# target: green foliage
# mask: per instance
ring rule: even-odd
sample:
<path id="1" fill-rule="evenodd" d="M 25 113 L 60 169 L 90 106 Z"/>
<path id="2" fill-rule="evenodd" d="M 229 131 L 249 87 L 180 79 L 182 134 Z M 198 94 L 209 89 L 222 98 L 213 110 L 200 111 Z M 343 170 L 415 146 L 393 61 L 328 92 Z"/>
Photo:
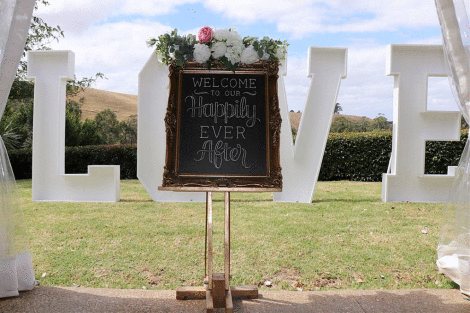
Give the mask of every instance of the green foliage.
<path id="1" fill-rule="evenodd" d="M 348 133 L 330 134 L 324 155 L 319 179 L 325 181 L 343 180 L 362 181 L 381 181 L 382 174 L 387 172 L 391 151 L 392 136 L 390 132 L 371 132 L 367 133 Z M 114 164 L 121 165 L 121 178 L 135 178 L 136 168 L 136 145 L 110 145 L 102 146 L 66 147 L 66 172 L 71 173 L 85 173 L 88 164 Z M 426 174 L 445 174 L 448 166 L 457 165 L 467 138 L 466 134 L 462 133 L 461 141 L 455 142 L 427 142 L 426 147 Z M 31 177 L 31 150 L 26 148 L 21 150 L 14 150 L 10 152 L 10 158 L 16 176 L 20 179 Z M 100 133 L 94 128 L 89 135 L 93 135 L 93 131 Z"/>
<path id="2" fill-rule="evenodd" d="M 330 132 L 334 133 L 355 132 L 367 132 L 381 130 L 391 130 L 392 126 L 385 116 L 380 115 L 373 119 L 372 120 L 365 117 L 360 118 L 359 120 L 353 120 L 350 118 L 337 114 L 331 126 Z"/>
<path id="3" fill-rule="evenodd" d="M 34 83 L 30 81 L 21 80 L 17 77 L 13 82 L 9 95 L 8 100 L 30 99 L 33 99 L 34 95 Z"/>
<path id="4" fill-rule="evenodd" d="M 187 62 L 193 60 L 194 45 L 198 43 L 195 35 L 189 34 L 185 36 L 178 35 L 176 28 L 169 33 L 165 33 L 157 38 L 151 38 L 147 41 L 147 45 L 151 47 L 155 46 L 155 50 L 157 54 L 165 65 L 173 64 L 179 67 L 184 67 Z M 275 40 L 265 36 L 260 39 L 253 37 L 248 37 L 240 38 L 240 44 L 245 47 L 252 45 L 260 59 L 274 61 L 278 62 L 280 57 L 284 57 L 286 53 L 288 45 L 286 41 Z M 239 63 L 233 63 L 225 56 L 216 59 L 211 55 L 206 64 L 209 69 L 216 63 L 222 63 L 224 67 L 230 70 L 234 70 L 238 67 Z M 227 42 L 227 39 L 216 40 L 214 37 L 211 42 L 205 43 L 211 49 L 213 43 L 220 42 Z M 228 32 L 237 33 L 233 29 L 227 29 Z M 227 46 L 234 43 L 227 43 Z"/>
<path id="5" fill-rule="evenodd" d="M 98 165 L 102 164 L 111 165 L 120 165 L 121 179 L 136 179 L 137 150 L 135 145 L 100 145 L 98 146 L 66 147 L 65 152 L 65 169 L 66 173 L 87 173 L 87 166 L 95 164 Z M 16 179 L 30 179 L 32 171 L 32 149 L 18 149 L 9 152 L 10 160 Z"/>
<path id="6" fill-rule="evenodd" d="M 4 114 L 0 122 L 0 132 L 3 138 L 8 133 L 16 139 L 13 142 L 5 141 L 6 148 L 10 151 L 10 149 L 31 147 L 32 142 L 33 122 L 33 98 L 26 98 L 24 99 L 17 99 L 8 101 Z"/>
<path id="7" fill-rule="evenodd" d="M 467 140 L 468 135 L 468 131 L 462 131 L 460 141 L 430 141 L 426 143 L 426 149 L 425 166 L 427 174 L 447 174 L 447 166 L 454 166 L 458 165 L 459 160 L 464 147 Z"/>
<path id="8" fill-rule="evenodd" d="M 32 152 L 31 148 L 23 148 L 25 149 L 10 150 L 8 151 L 9 157 L 14 174 L 16 179 L 31 179 L 32 175 Z"/>
<path id="9" fill-rule="evenodd" d="M 103 137 L 99 133 L 99 129 L 95 121 L 89 120 L 82 121 L 81 116 L 82 112 L 79 103 L 74 101 L 67 101 L 66 108 L 65 140 L 66 146 L 77 146 L 94 145 L 107 144 Z"/>
<path id="10" fill-rule="evenodd" d="M 344 180 L 367 181 L 380 181 L 382 174 L 387 171 L 391 150 L 391 132 L 372 132 L 370 133 L 351 133 L 331 134 L 327 143 L 319 178 L 321 180 Z"/>
<path id="11" fill-rule="evenodd" d="M 115 113 L 110 110 L 105 110 L 97 114 L 94 120 L 87 119 L 83 121 L 81 117 L 81 103 L 69 99 L 66 103 L 65 136 L 65 142 L 66 146 L 78 146 L 112 144 L 136 144 L 137 138 L 137 118 L 135 115 L 130 117 L 125 121 L 118 121 Z M 4 116 L 0 122 L 0 130 L 6 146 L 9 151 L 13 149 L 24 148 L 31 148 L 32 144 L 33 120 L 33 98 L 9 100 L 5 110 Z"/>
<path id="12" fill-rule="evenodd" d="M 158 37 L 158 39 L 152 38 L 147 41 L 149 47 L 155 46 L 155 49 L 160 57 L 162 58 L 162 62 L 168 65 L 174 61 L 178 67 L 183 67 L 188 60 L 192 58 L 193 53 L 194 49 L 194 45 L 197 41 L 196 36 L 190 34 L 186 36 L 182 36 L 177 34 L 177 29 L 173 29 L 170 33 L 166 33 Z"/>
<path id="13" fill-rule="evenodd" d="M 25 57 L 27 51 L 34 50 L 48 50 L 51 42 L 56 41 L 65 36 L 60 26 L 50 26 L 43 20 L 37 16 L 33 16 L 25 46 L 16 77 L 11 88 L 5 112 L 0 123 L 0 133 L 4 140 L 7 150 L 31 147 L 32 141 L 34 83 L 25 80 L 27 69 L 27 65 Z M 66 111 L 66 144 L 77 145 L 104 144 L 104 139 L 96 135 L 96 125 L 92 122 L 86 122 L 82 123 L 80 120 L 81 114 L 79 104 L 67 100 Z M 103 73 L 98 73 L 92 77 L 73 80 L 67 84 L 67 96 L 73 96 L 85 89 L 91 86 L 96 80 L 105 78 Z M 35 9 L 36 11 L 39 5 L 48 5 L 48 0 L 40 0 L 36 2 Z"/>
<path id="14" fill-rule="evenodd" d="M 128 145 L 102 145 L 100 146 L 70 147 L 66 147 L 65 156 L 65 169 L 66 173 L 87 173 L 87 166 L 93 164 L 120 165 L 121 179 L 136 179 L 137 151 L 136 146 Z"/>
<path id="15" fill-rule="evenodd" d="M 385 132 L 354 133 L 346 133 L 330 134 L 326 147 L 319 179 L 327 181 L 338 180 L 369 181 L 381 181 L 382 174 L 387 172 L 391 151 L 392 136 L 390 132 Z M 430 141 L 426 143 L 425 168 L 425 174 L 446 174 L 448 166 L 457 166 L 467 138 L 467 133 L 462 131 L 461 140 L 456 142 L 444 141 Z"/>

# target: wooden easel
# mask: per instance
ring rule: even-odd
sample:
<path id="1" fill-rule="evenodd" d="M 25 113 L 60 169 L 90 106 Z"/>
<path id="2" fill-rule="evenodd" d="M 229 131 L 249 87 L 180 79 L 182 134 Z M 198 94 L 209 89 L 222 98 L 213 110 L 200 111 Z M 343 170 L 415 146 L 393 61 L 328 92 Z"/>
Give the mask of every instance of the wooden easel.
<path id="1" fill-rule="evenodd" d="M 230 217 L 230 191 L 243 192 L 267 192 L 280 191 L 280 188 L 238 188 L 218 187 L 214 188 L 202 187 L 159 187 L 158 189 L 164 191 L 206 192 L 206 211 L 205 244 L 205 283 L 207 283 L 205 287 L 181 287 L 176 290 L 176 300 L 199 300 L 206 299 L 206 313 L 213 313 L 215 308 L 225 308 L 226 313 L 233 313 L 233 298 L 242 299 L 258 299 L 258 290 L 257 286 L 244 286 L 230 287 L 231 256 L 231 250 L 230 243 L 231 237 L 230 226 L 231 222 Z M 224 273 L 213 273 L 213 207 L 212 192 L 224 192 Z"/>

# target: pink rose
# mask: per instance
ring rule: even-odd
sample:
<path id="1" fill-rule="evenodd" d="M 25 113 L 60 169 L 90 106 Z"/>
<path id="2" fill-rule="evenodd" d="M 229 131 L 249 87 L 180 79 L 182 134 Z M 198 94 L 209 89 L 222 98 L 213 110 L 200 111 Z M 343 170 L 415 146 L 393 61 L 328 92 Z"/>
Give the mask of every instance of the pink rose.
<path id="1" fill-rule="evenodd" d="M 214 32 L 213 33 L 213 29 L 207 26 L 205 26 L 201 28 L 198 33 L 198 38 L 200 43 L 208 43 L 212 40 Z"/>

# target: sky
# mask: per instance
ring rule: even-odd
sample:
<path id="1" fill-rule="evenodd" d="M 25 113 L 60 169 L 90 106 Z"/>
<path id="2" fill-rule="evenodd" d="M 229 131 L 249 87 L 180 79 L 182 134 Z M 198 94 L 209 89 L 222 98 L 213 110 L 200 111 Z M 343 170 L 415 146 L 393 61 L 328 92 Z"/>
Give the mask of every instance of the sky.
<path id="1" fill-rule="evenodd" d="M 52 25 L 60 25 L 66 36 L 50 45 L 53 49 L 72 50 L 75 54 L 76 77 L 91 76 L 98 72 L 104 73 L 108 79 L 98 81 L 94 87 L 122 93 L 137 94 L 139 72 L 154 51 L 146 45 L 146 40 L 176 28 L 181 33 L 196 33 L 201 26 L 210 26 L 217 29 L 234 28 L 243 36 L 268 36 L 275 39 L 287 40 L 289 44 L 288 52 L 286 86 L 289 110 L 302 111 L 305 105 L 309 81 L 307 77 L 307 52 L 309 46 L 348 48 L 348 76 L 341 83 L 337 101 L 341 104 L 344 114 L 372 117 L 384 115 L 390 120 L 392 116 L 393 77 L 385 76 L 386 53 L 388 44 L 441 44 L 441 33 L 433 0 L 293 0 L 289 1 L 269 0 L 165 0 L 50 0 L 50 5 L 40 7 L 36 14 Z M 457 110 L 447 78 L 432 78 L 429 83 L 428 98 L 428 110 Z"/>

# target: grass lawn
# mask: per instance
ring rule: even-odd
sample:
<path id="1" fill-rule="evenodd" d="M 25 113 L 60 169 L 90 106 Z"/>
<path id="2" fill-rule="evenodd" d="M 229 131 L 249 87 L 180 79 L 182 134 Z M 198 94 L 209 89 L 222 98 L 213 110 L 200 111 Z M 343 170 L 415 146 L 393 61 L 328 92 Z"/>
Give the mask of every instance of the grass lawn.
<path id="1" fill-rule="evenodd" d="M 261 285 L 267 278 L 273 282 L 273 289 L 308 290 L 339 288 L 367 289 L 426 288 L 453 288 L 454 284 L 436 271 L 435 261 L 443 204 L 382 203 L 380 197 L 381 183 L 343 182 L 318 182 L 314 204 L 273 203 L 269 193 L 251 194 L 232 193 L 232 285 L 250 284 Z M 204 274 L 204 235 L 205 207 L 204 203 L 157 203 L 152 201 L 138 181 L 121 181 L 121 203 L 40 203 L 31 201 L 31 181 L 18 181 L 21 203 L 24 209 L 25 221 L 31 232 L 31 246 L 37 278 L 44 285 L 122 288 L 172 289 L 185 285 L 201 285 Z M 223 194 L 217 194 L 215 205 L 215 234 L 217 257 L 216 270 L 223 272 Z M 425 226 L 429 230 L 427 234 L 420 232 Z"/>

